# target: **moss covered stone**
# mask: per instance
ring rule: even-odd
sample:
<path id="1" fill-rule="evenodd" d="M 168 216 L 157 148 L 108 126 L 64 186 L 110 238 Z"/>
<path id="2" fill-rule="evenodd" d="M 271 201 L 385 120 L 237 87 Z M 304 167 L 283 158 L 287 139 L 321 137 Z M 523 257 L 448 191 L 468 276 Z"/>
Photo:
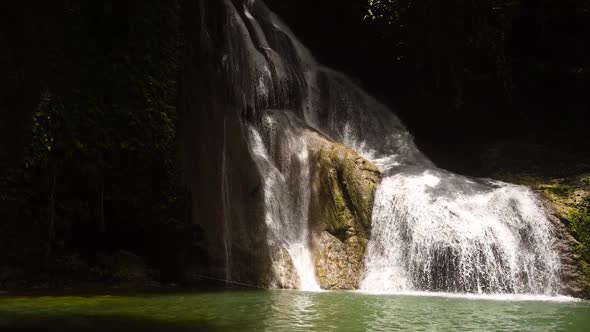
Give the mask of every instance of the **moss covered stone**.
<path id="1" fill-rule="evenodd" d="M 321 287 L 327 289 L 357 289 L 361 277 L 364 254 L 370 233 L 371 216 L 375 190 L 380 178 L 380 174 L 376 166 L 361 157 L 353 151 L 346 147 L 328 140 L 318 135 L 313 135 L 316 145 L 312 168 L 311 208 L 310 219 L 312 224 L 314 237 L 314 256 L 316 264 L 316 270 Z"/>

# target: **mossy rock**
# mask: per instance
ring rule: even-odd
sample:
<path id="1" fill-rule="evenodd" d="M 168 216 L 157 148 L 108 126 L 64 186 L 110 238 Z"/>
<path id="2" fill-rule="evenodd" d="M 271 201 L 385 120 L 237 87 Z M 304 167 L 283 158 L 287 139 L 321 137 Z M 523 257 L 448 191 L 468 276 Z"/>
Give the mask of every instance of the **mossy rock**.
<path id="1" fill-rule="evenodd" d="M 320 285 L 325 289 L 338 289 L 349 290 L 358 288 L 362 272 L 363 263 L 365 249 L 368 241 L 364 237 L 358 236 L 351 236 L 344 243 L 329 233 L 325 231 L 320 235 L 319 244 L 320 249 L 317 254 L 316 271 Z"/>
<path id="2" fill-rule="evenodd" d="M 320 221 L 324 229 L 339 239 L 343 240 L 352 235 L 360 234 L 368 238 L 375 190 L 380 177 L 377 167 L 347 148 L 336 144 L 329 144 L 322 147 L 318 153 L 317 171 L 314 181 L 322 205 L 320 215 Z"/>
<path id="3" fill-rule="evenodd" d="M 315 162 L 312 168 L 312 200 L 310 218 L 314 232 L 314 258 L 320 286 L 325 289 L 354 289 L 358 288 L 363 268 L 364 254 L 370 233 L 371 217 L 375 191 L 381 175 L 377 167 L 348 148 L 315 135 L 317 144 L 315 151 Z"/>
<path id="4" fill-rule="evenodd" d="M 295 289 L 299 283 L 299 279 L 292 260 L 288 252 L 285 248 L 277 248 L 279 247 L 271 249 L 273 271 L 272 269 L 273 277 L 269 285 L 271 288 L 288 289 Z"/>

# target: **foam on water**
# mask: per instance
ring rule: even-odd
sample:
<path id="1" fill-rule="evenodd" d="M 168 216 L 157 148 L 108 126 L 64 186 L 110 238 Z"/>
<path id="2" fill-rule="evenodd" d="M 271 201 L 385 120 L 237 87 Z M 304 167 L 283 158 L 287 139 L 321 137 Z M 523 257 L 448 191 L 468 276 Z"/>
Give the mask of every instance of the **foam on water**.
<path id="1" fill-rule="evenodd" d="M 509 301 L 510 302 L 556 302 L 560 303 L 571 302 L 583 302 L 583 300 L 572 297 L 560 295 L 553 295 L 521 294 L 496 294 L 492 293 L 488 294 L 468 293 L 431 292 L 425 291 L 400 291 L 396 292 L 378 291 L 367 291 L 361 290 L 356 292 L 363 294 L 379 296 L 406 296 L 429 297 L 455 298 L 471 300 Z"/>

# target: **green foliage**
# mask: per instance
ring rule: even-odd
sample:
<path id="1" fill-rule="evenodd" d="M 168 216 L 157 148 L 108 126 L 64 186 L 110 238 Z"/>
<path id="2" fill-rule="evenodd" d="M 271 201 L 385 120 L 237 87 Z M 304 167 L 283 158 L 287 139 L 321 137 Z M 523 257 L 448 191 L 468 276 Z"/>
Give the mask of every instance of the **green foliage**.
<path id="1" fill-rule="evenodd" d="M 19 266 L 30 273 L 41 270 L 67 274 L 87 270 L 98 252 L 117 252 L 121 250 L 131 250 L 145 256 L 152 253 L 142 238 L 165 227 L 161 225 L 177 208 L 175 159 L 177 78 L 182 38 L 180 27 L 180 0 L 166 1 L 64 1 L 42 4 L 36 11 L 14 10 L 25 27 L 14 32 L 14 39 L 29 38 L 29 42 L 20 50 L 28 55 L 22 69 L 22 77 L 32 83 L 38 97 L 32 116 L 31 139 L 22 164 L 0 173 L 0 250 L 8 253 L 0 261 Z M 135 272 L 119 267 L 114 279 L 129 280 Z"/>
<path id="2" fill-rule="evenodd" d="M 404 9 L 401 4 L 399 0 L 368 0 L 368 6 L 367 13 L 365 17 L 372 20 L 383 20 L 389 24 L 398 23 L 400 19 L 401 13 Z"/>
<path id="3" fill-rule="evenodd" d="M 100 276 L 104 280 L 111 280 L 120 283 L 126 283 L 130 282 L 137 283 L 144 283 L 150 280 L 150 272 L 146 266 L 144 259 L 132 253 L 125 251 L 120 251 L 112 255 L 104 255 L 100 256 L 98 265 L 94 268 L 94 272 Z"/>
<path id="4" fill-rule="evenodd" d="M 56 258 L 53 264 L 53 268 L 61 273 L 65 275 L 74 276 L 80 276 L 80 274 L 88 274 L 90 270 L 88 263 L 76 253 L 62 256 Z"/>
<path id="5" fill-rule="evenodd" d="M 397 44 L 398 59 L 410 59 L 419 66 L 426 68 L 431 67 L 430 79 L 435 81 L 435 90 L 445 86 L 451 86 L 456 109 L 460 109 L 464 103 L 463 96 L 464 85 L 467 80 L 479 81 L 486 76 L 488 67 L 495 67 L 496 77 L 486 78 L 487 80 L 500 79 L 507 94 L 511 88 L 509 64 L 506 59 L 506 35 L 510 29 L 509 17 L 513 11 L 514 2 L 509 0 L 498 0 L 494 1 L 480 0 L 476 1 L 454 0 L 446 3 L 434 0 L 368 0 L 367 18 L 378 23 L 385 23 L 392 26 L 385 29 L 394 30 L 394 39 L 390 42 Z"/>
<path id="6" fill-rule="evenodd" d="M 497 127 L 534 127 L 532 123 L 546 121 L 546 126 L 563 127 L 565 132 L 573 127 L 567 119 L 582 118 L 587 105 L 582 86 L 588 85 L 586 48 L 589 30 L 587 23 L 590 19 L 589 1 L 567 0 L 514 1 L 510 0 L 452 0 L 448 1 L 428 0 L 366 0 L 365 18 L 382 37 L 374 40 L 389 46 L 390 58 L 406 82 L 399 94 L 412 109 L 407 111 L 421 125 L 431 120 L 433 127 L 457 126 L 470 134 L 469 129 L 477 126 L 483 130 L 479 134 L 475 128 L 474 135 L 497 135 Z M 565 110 L 557 120 L 553 112 L 557 107 Z M 430 112 L 434 106 L 440 111 Z"/>
<path id="7" fill-rule="evenodd" d="M 569 223 L 568 228 L 580 242 L 590 244 L 590 214 L 584 209 L 576 209 L 572 208 L 569 212 L 567 219 Z"/>
<path id="8" fill-rule="evenodd" d="M 579 248 L 576 248 L 582 259 L 586 268 L 590 259 L 590 211 L 588 208 L 590 205 L 590 197 L 584 204 L 573 208 L 570 208 L 565 218 L 569 231 L 580 243 Z M 590 272 L 586 275 L 590 278 Z"/>

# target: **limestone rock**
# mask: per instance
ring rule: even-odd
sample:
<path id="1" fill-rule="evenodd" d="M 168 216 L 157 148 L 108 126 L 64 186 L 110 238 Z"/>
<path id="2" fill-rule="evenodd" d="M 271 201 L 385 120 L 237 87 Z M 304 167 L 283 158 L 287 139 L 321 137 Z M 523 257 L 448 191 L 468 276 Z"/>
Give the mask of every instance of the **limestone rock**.
<path id="1" fill-rule="evenodd" d="M 380 174 L 376 166 L 364 159 L 348 148 L 328 140 L 318 135 L 313 135 L 315 143 L 315 163 L 312 168 L 312 181 L 310 221 L 313 229 L 313 248 L 316 270 L 319 280 L 320 286 L 325 289 L 357 289 L 362 275 L 364 254 L 370 233 L 371 216 L 375 190 L 380 178 Z"/>

